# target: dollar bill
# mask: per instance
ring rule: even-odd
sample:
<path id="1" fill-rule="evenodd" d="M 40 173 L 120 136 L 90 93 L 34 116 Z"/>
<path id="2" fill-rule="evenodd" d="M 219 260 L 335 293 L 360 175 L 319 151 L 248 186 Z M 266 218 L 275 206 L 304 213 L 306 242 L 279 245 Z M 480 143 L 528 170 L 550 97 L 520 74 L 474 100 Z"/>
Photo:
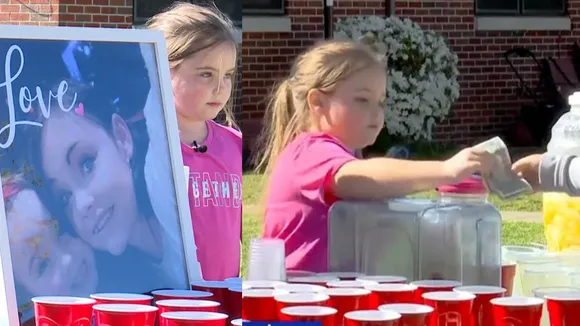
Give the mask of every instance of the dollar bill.
<path id="1" fill-rule="evenodd" d="M 483 175 L 483 178 L 486 185 L 491 193 L 495 194 L 504 200 L 509 200 L 527 194 L 532 193 L 532 188 L 527 181 L 513 172 L 511 168 L 512 164 L 510 155 L 507 147 L 500 137 L 495 137 L 475 146 L 475 148 L 482 148 L 495 156 L 496 160 L 496 165 L 489 174 Z"/>

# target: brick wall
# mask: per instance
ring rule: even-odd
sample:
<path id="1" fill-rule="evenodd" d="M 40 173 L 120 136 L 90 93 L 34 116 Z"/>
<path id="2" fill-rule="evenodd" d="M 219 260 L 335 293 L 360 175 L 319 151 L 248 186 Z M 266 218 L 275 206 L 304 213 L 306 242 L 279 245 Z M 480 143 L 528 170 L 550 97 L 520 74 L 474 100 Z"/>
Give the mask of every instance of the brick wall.
<path id="1" fill-rule="evenodd" d="M 47 0 L 30 0 L 25 3 L 17 0 L 0 0 L 0 23 L 7 24 L 7 23 L 25 25 L 54 25 L 58 24 L 59 8 L 58 2 Z"/>
<path id="2" fill-rule="evenodd" d="M 295 56 L 315 41 L 324 37 L 323 10 L 323 0 L 286 0 L 286 11 L 292 23 L 292 31 L 280 33 L 276 32 L 243 32 L 242 39 L 242 87 L 243 91 L 242 104 L 242 126 L 244 134 L 244 144 L 251 148 L 255 138 L 260 131 L 265 102 L 273 84 L 282 76 L 288 73 L 291 63 Z"/>
<path id="3" fill-rule="evenodd" d="M 56 25 L 65 26 L 130 28 L 132 20 L 132 0 L 29 0 L 25 1 L 15 0 L 0 0 L 0 23 L 4 24 L 37 25 Z"/>
<path id="4" fill-rule="evenodd" d="M 387 8 L 389 0 L 372 0 L 360 1 L 336 0 L 334 4 L 334 16 L 338 18 L 339 17 L 357 15 L 373 15 L 386 16 L 388 13 L 388 8 Z"/>
<path id="5" fill-rule="evenodd" d="M 500 133 L 514 120 L 522 104 L 516 93 L 518 81 L 501 56 L 503 52 L 515 46 L 529 47 L 539 58 L 556 55 L 560 38 L 562 54 L 569 55 L 569 47 L 580 35 L 576 30 L 580 22 L 580 0 L 569 0 L 569 12 L 573 23 L 571 32 L 546 32 L 536 31 L 516 33 L 512 32 L 475 32 L 474 0 L 440 0 L 434 1 L 420 0 L 406 1 L 396 0 L 396 15 L 412 19 L 425 28 L 433 29 L 448 37 L 450 45 L 460 58 L 460 72 L 461 96 L 452 110 L 454 115 L 438 126 L 436 137 L 439 141 L 472 142 L 482 137 Z M 287 11 L 292 21 L 292 33 L 243 33 L 243 110 L 244 126 L 244 137 L 250 142 L 259 127 L 264 107 L 264 99 L 277 76 L 285 74 L 291 61 L 297 53 L 323 35 L 323 2 L 314 0 L 287 0 Z M 386 15 L 389 0 L 348 1 L 344 0 L 335 0 L 335 15 L 339 17 L 349 15 Z M 526 63 L 517 67 L 524 71 L 527 79 L 536 78 L 538 74 L 531 64 Z"/>
<path id="6" fill-rule="evenodd" d="M 56 0 L 60 2 L 59 9 L 59 25 L 64 26 L 91 27 L 126 28 L 132 28 L 133 0 Z"/>

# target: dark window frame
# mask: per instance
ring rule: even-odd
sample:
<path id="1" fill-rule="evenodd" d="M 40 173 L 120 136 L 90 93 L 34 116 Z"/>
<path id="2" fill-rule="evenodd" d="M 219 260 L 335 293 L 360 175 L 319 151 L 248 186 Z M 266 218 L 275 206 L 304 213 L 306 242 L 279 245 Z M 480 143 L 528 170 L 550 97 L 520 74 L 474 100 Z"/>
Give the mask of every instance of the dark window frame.
<path id="1" fill-rule="evenodd" d="M 137 14 L 138 9 L 138 5 L 140 1 L 155 1 L 153 0 L 133 0 L 133 14 L 132 12 L 133 20 L 133 25 L 141 25 L 146 23 L 151 17 L 139 17 Z M 206 1 L 188 0 L 180 0 L 183 1 L 193 3 L 203 3 Z M 243 22 L 239 21 L 235 21 L 235 19 L 233 22 L 236 26 L 237 27 L 241 28 Z M 232 1 L 242 1 L 240 0 L 229 0 Z"/>
<path id="2" fill-rule="evenodd" d="M 491 9 L 478 9 L 478 3 L 486 0 L 474 0 L 474 10 L 477 16 L 497 16 L 520 17 L 557 17 L 568 16 L 568 0 L 563 0 L 563 7 L 559 10 L 530 10 L 526 11 L 524 7 L 524 2 L 527 0 L 518 0 L 518 8 L 515 10 L 509 10 L 499 9 L 495 10 Z"/>
<path id="3" fill-rule="evenodd" d="M 285 0 L 270 0 L 270 6 L 251 6 L 248 4 L 242 4 L 242 15 L 262 15 L 281 16 L 286 14 L 285 5 Z"/>

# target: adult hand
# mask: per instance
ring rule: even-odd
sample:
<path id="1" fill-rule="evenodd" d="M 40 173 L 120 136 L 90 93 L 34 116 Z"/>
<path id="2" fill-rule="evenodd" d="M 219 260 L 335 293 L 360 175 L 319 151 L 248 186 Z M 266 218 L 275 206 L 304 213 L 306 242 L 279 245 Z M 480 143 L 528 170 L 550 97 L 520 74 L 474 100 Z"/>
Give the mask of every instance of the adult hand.
<path id="1" fill-rule="evenodd" d="M 542 154 L 534 154 L 525 157 L 519 160 L 512 165 L 512 170 L 519 175 L 525 179 L 532 187 L 536 192 L 539 188 L 539 169 L 542 157 Z"/>

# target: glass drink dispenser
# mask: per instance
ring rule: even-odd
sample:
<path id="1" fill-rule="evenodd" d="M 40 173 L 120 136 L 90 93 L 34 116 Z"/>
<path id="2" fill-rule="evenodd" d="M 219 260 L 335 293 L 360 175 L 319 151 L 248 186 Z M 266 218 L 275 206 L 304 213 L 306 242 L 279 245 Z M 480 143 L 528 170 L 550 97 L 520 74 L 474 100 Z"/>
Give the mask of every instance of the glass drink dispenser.
<path id="1" fill-rule="evenodd" d="M 423 211 L 419 220 L 419 279 L 445 279 L 461 281 L 465 285 L 488 285 L 497 286 L 501 285 L 501 214 L 495 207 L 488 202 L 488 192 L 482 180 L 475 176 L 459 184 L 443 186 L 438 189 L 439 197 L 438 204 Z"/>
<path id="2" fill-rule="evenodd" d="M 379 202 L 344 201 L 335 203 L 329 213 L 329 267 L 332 271 L 357 272 L 369 275 L 390 275 L 405 276 L 409 281 L 416 280 L 420 268 L 417 264 L 418 232 L 419 213 L 437 203 L 435 201 L 418 199 L 396 199 L 391 201 Z"/>
<path id="3" fill-rule="evenodd" d="M 407 277 L 409 281 L 425 279 L 447 279 L 460 281 L 465 285 L 490 285 L 499 286 L 501 282 L 501 215 L 487 200 L 487 192 L 480 179 L 472 178 L 458 185 L 439 187 L 439 198 L 435 200 L 413 199 L 409 198 L 380 202 L 358 202 L 344 201 L 335 203 L 329 213 L 329 267 L 331 272 L 357 272 L 369 275 L 394 275 Z"/>

